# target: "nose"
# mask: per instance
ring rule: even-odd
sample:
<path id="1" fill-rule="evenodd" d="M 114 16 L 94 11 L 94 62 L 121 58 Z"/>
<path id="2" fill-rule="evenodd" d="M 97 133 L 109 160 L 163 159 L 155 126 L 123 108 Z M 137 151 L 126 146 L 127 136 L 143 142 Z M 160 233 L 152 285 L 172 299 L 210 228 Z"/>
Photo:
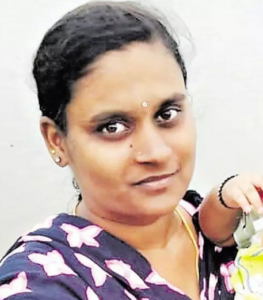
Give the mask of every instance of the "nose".
<path id="1" fill-rule="evenodd" d="M 165 163 L 170 159 L 172 152 L 171 148 L 161 129 L 154 126 L 151 126 L 140 132 L 140 136 L 137 136 L 137 147 L 135 147 L 136 151 L 135 156 L 137 162 L 141 164 L 161 164 Z"/>

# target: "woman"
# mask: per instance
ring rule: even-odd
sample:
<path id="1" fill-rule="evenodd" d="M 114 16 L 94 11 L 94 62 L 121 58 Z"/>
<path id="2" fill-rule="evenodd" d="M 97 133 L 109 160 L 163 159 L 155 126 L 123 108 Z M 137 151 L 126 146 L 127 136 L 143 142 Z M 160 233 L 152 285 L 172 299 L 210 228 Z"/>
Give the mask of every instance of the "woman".
<path id="1" fill-rule="evenodd" d="M 93 2 L 68 13 L 47 32 L 36 55 L 33 72 L 37 84 L 39 104 L 42 112 L 41 130 L 48 149 L 55 162 L 61 167 L 69 165 L 73 171 L 78 186 L 81 192 L 79 203 L 72 214 L 61 214 L 50 218 L 19 239 L 0 263 L 0 299 L 64 299 L 104 299 L 163 299 L 233 299 L 234 295 L 229 278 L 236 250 L 232 236 L 242 210 L 262 207 L 256 188 L 262 188 L 263 179 L 259 176 L 241 176 L 231 177 L 218 187 L 214 188 L 202 203 L 199 194 L 187 190 L 194 169 L 196 136 L 194 121 L 190 105 L 187 98 L 187 72 L 176 41 L 157 17 L 134 3 L 122 2 Z"/>

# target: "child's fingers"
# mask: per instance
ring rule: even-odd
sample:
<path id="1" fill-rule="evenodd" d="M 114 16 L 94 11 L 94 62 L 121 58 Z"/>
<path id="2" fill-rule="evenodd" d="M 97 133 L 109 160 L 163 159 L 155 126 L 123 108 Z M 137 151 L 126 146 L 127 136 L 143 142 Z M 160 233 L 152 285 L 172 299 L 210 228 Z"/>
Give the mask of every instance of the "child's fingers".
<path id="1" fill-rule="evenodd" d="M 262 190 L 263 190 L 263 176 L 259 175 L 254 175 L 251 177 L 251 181 L 253 184 L 254 185 Z"/>
<path id="2" fill-rule="evenodd" d="M 243 191 L 244 195 L 247 199 L 247 200 L 253 207 L 256 211 L 261 211 L 263 207 L 262 202 L 262 201 L 258 192 L 256 188 L 252 184 L 245 187 L 239 188 Z"/>
<path id="3" fill-rule="evenodd" d="M 258 192 L 260 195 L 262 204 L 263 204 L 262 200 L 263 196 L 263 176 L 259 176 L 255 175 L 252 178 L 251 183 L 257 188 Z"/>
<path id="4" fill-rule="evenodd" d="M 241 189 L 237 189 L 235 192 L 235 196 L 234 197 L 235 201 L 240 207 L 244 212 L 249 213 L 251 212 L 252 207 L 248 199 L 245 194 Z"/>

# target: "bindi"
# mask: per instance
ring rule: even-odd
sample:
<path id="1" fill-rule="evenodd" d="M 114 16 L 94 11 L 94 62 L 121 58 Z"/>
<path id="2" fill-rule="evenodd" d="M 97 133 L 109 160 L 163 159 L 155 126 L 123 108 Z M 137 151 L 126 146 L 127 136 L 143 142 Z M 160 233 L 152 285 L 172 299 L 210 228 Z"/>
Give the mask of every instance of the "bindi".
<path id="1" fill-rule="evenodd" d="M 141 103 L 141 106 L 145 108 L 149 106 L 148 105 L 147 101 L 145 101 Z"/>

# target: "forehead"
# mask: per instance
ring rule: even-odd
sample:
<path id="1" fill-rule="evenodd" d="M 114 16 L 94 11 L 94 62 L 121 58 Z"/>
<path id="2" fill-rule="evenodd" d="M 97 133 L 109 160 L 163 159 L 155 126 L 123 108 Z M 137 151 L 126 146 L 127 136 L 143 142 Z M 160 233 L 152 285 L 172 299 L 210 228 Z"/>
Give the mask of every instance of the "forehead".
<path id="1" fill-rule="evenodd" d="M 117 109 L 138 109 L 138 105 L 145 101 L 149 103 L 161 101 L 170 97 L 176 93 L 185 93 L 185 86 L 183 76 L 180 68 L 174 57 L 161 43 L 156 42 L 154 43 L 134 43 L 121 50 L 112 51 L 105 54 L 93 64 L 91 72 L 76 83 L 74 94 L 68 109 L 73 110 L 77 109 L 87 114 L 94 114 L 108 109 L 112 110 Z"/>

